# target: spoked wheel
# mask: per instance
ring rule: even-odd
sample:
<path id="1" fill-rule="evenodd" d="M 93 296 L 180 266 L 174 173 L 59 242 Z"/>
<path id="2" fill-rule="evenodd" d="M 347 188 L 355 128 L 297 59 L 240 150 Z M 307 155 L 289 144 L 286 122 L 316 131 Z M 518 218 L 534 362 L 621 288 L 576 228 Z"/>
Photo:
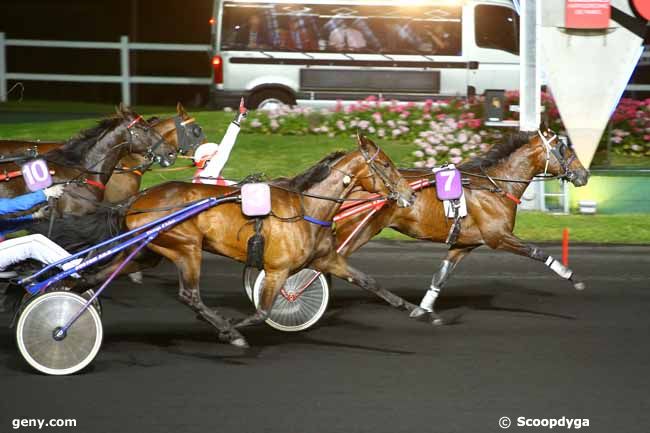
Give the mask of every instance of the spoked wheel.
<path id="1" fill-rule="evenodd" d="M 277 330 L 288 332 L 295 332 L 307 329 L 316 323 L 323 315 L 326 310 L 329 299 L 329 286 L 326 276 L 308 268 L 302 270 L 288 278 L 276 299 L 266 323 Z M 258 308 L 261 295 L 265 273 L 261 270 L 256 278 L 253 290 L 253 302 Z"/>
<path id="2" fill-rule="evenodd" d="M 86 310 L 81 315 L 62 338 L 55 338 L 55 333 L 77 314 L 86 302 L 83 296 L 70 292 L 50 292 L 33 298 L 24 308 L 19 316 L 16 328 L 16 340 L 20 352 L 29 365 L 43 373 L 51 375 L 66 375 L 80 371 L 93 361 L 99 350 L 102 342 L 103 330 L 100 316 L 92 305 Z"/>

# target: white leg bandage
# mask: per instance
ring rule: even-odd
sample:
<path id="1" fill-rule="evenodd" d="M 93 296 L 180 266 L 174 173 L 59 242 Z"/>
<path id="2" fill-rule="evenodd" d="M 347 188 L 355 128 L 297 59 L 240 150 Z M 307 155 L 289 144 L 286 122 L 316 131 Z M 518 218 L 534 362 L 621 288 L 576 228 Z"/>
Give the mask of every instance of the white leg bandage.
<path id="1" fill-rule="evenodd" d="M 50 264 L 66 258 L 70 256 L 68 252 L 60 246 L 41 234 L 36 234 L 8 240 L 0 243 L 0 270 L 4 269 L 9 266 L 27 259 L 33 259 L 41 262 L 45 264 Z M 66 270 L 75 266 L 81 262 L 81 259 L 76 259 L 61 266 L 62 269 Z"/>
<path id="2" fill-rule="evenodd" d="M 545 264 L 549 267 L 561 277 L 565 279 L 570 279 L 573 273 L 573 271 L 563 265 L 563 264 L 556 260 L 551 256 L 549 256 L 546 261 Z"/>
<path id="3" fill-rule="evenodd" d="M 439 294 L 440 290 L 434 286 L 430 286 L 432 287 L 427 291 L 420 304 L 421 308 L 432 313 L 434 304 Z"/>

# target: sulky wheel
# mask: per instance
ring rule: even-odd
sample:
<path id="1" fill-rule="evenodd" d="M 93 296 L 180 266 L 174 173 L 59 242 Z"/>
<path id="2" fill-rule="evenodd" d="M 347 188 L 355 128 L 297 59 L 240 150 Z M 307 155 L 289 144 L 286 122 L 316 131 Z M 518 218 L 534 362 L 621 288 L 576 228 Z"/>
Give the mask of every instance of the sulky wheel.
<path id="1" fill-rule="evenodd" d="M 288 332 L 295 332 L 307 329 L 316 323 L 322 316 L 326 310 L 329 299 L 329 285 L 326 276 L 312 269 L 306 268 L 289 277 L 274 303 L 266 323 L 277 330 Z M 255 307 L 258 307 L 265 274 L 262 270 L 257 276 L 254 286 L 253 295 Z M 310 280 L 314 280 L 307 286 L 305 286 Z"/>
<path id="2" fill-rule="evenodd" d="M 253 301 L 253 290 L 256 281 L 261 271 L 254 267 L 246 266 L 244 269 L 242 277 L 243 281 L 243 285 L 249 300 Z"/>
<path id="3" fill-rule="evenodd" d="M 97 354 L 102 342 L 103 330 L 100 316 L 92 305 L 86 310 L 68 330 L 63 338 L 55 339 L 55 331 L 64 325 L 81 310 L 86 301 L 82 296 L 69 292 L 50 292 L 33 298 L 23 309 L 18 319 L 16 327 L 16 340 L 20 353 L 31 366 L 40 372 L 51 375 L 63 375 L 75 373 L 90 364 Z"/>

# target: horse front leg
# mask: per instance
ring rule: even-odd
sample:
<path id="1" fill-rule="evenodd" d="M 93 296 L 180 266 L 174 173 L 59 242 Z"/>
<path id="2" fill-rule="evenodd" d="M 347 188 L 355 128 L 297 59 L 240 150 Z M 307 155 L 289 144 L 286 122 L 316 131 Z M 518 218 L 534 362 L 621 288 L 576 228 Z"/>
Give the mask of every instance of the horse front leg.
<path id="1" fill-rule="evenodd" d="M 365 290 L 369 291 L 381 298 L 397 309 L 403 309 L 410 312 L 416 308 L 416 306 L 391 292 L 378 286 L 377 282 L 370 276 L 350 266 L 345 258 L 334 252 L 332 254 L 314 261 L 311 266 L 323 273 L 330 273 L 335 276 L 358 286 Z"/>
<path id="2" fill-rule="evenodd" d="M 576 279 L 573 271 L 551 256 L 545 253 L 538 247 L 527 243 L 512 234 L 507 234 L 501 238 L 495 248 L 531 258 L 534 260 L 542 262 L 562 278 L 571 282 L 576 290 L 582 290 L 586 287 L 583 282 Z"/>
<path id="3" fill-rule="evenodd" d="M 425 294 L 419 306 L 411 312 L 410 317 L 418 319 L 425 317 L 430 318 L 432 324 L 437 325 L 442 325 L 451 322 L 457 318 L 443 318 L 435 312 L 434 305 L 443 287 L 447 282 L 456 266 L 472 251 L 477 247 L 477 245 L 464 247 L 452 246 L 449 250 L 438 271 L 432 278 L 430 287 Z"/>

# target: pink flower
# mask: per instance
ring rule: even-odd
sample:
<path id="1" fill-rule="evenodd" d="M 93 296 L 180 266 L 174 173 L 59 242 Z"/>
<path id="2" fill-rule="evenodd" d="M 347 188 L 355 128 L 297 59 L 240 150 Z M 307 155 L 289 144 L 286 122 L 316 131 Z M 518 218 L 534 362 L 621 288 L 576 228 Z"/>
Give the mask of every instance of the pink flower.
<path id="1" fill-rule="evenodd" d="M 382 138 L 385 137 L 385 130 L 382 128 L 381 128 L 377 131 L 378 137 Z"/>
<path id="2" fill-rule="evenodd" d="M 413 155 L 419 158 L 425 157 L 424 156 L 424 152 L 418 150 L 414 152 L 413 151 Z"/>
<path id="3" fill-rule="evenodd" d="M 463 159 L 459 156 L 455 156 L 455 157 L 450 158 L 450 162 L 454 164 L 457 164 L 461 162 L 462 160 Z"/>
<path id="4" fill-rule="evenodd" d="M 376 112 L 372 114 L 372 117 L 375 123 L 378 124 L 382 124 L 383 122 L 382 116 L 381 113 L 377 112 Z"/>
<path id="5" fill-rule="evenodd" d="M 460 149 L 456 148 L 451 148 L 449 151 L 449 155 L 454 156 L 460 156 L 462 153 Z"/>
<path id="6" fill-rule="evenodd" d="M 392 136 L 395 137 L 399 136 L 402 133 L 400 129 L 393 129 L 392 132 Z"/>

